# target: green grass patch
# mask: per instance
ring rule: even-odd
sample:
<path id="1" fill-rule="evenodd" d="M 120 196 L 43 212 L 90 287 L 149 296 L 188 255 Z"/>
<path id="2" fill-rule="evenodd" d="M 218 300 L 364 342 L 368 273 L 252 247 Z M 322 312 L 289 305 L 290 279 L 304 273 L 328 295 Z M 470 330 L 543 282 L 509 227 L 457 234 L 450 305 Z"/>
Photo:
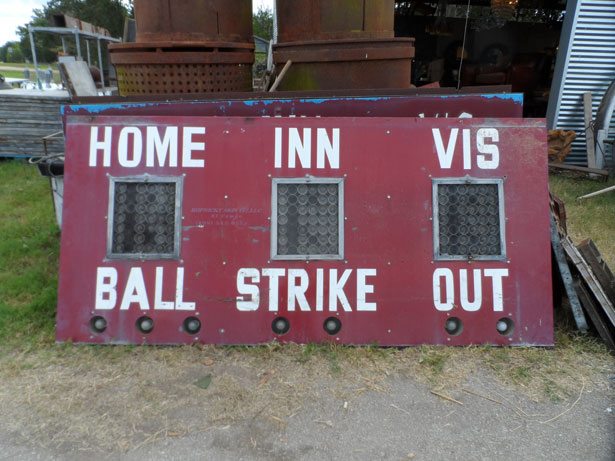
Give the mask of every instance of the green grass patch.
<path id="1" fill-rule="evenodd" d="M 40 176 L 36 168 L 21 162 L 0 162 L 0 216 L 4 216 L 0 223 L 0 313 L 0 347 L 28 348 L 38 344 L 48 344 L 53 342 L 56 306 L 60 233 L 55 221 L 48 180 Z"/>
<path id="2" fill-rule="evenodd" d="M 36 81 L 36 73 L 32 64 L 14 63 L 16 64 L 6 63 L 0 63 L 0 74 L 7 78 L 24 78 L 24 69 L 26 68 L 30 69 L 30 81 Z M 53 79 L 55 83 L 59 84 L 61 81 L 57 65 L 52 65 L 44 64 L 39 66 L 39 71 L 46 71 L 51 68 L 53 71 Z"/>
<path id="3" fill-rule="evenodd" d="M 611 270 L 615 268 L 615 190 L 601 195 L 578 201 L 577 197 L 606 188 L 615 184 L 613 180 L 606 183 L 587 180 L 575 180 L 556 175 L 550 175 L 550 188 L 552 193 L 564 201 L 566 207 L 568 231 L 576 244 L 587 238 L 593 239 Z"/>

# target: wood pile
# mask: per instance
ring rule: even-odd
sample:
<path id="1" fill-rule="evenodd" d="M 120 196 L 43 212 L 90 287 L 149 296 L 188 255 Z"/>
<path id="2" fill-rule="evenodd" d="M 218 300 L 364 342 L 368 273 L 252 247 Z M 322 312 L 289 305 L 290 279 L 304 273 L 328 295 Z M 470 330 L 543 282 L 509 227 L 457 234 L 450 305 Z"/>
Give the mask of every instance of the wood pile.
<path id="1" fill-rule="evenodd" d="M 570 152 L 572 148 L 572 143 L 576 137 L 575 131 L 565 131 L 561 129 L 557 129 L 555 130 L 549 130 L 547 140 L 548 138 L 548 154 L 549 162 L 558 163 L 562 163 Z"/>
<path id="2" fill-rule="evenodd" d="M 567 235 L 565 209 L 562 202 L 555 197 L 551 196 L 551 208 L 552 212 L 551 225 L 552 249 L 576 324 L 579 330 L 584 333 L 591 329 L 595 330 L 604 341 L 610 351 L 615 353 L 615 278 L 592 240 L 586 240 L 575 246 L 571 238 Z"/>
<path id="3" fill-rule="evenodd" d="M 22 91 L 15 94 L 11 91 L 0 92 L 0 156 L 16 157 L 25 156 L 40 156 L 45 155 L 43 138 L 51 134 L 62 131 L 62 122 L 60 110 L 60 106 L 70 102 L 68 96 L 64 97 L 41 95 L 25 95 Z M 61 136 L 48 142 L 48 154 L 64 153 L 64 140 Z"/>

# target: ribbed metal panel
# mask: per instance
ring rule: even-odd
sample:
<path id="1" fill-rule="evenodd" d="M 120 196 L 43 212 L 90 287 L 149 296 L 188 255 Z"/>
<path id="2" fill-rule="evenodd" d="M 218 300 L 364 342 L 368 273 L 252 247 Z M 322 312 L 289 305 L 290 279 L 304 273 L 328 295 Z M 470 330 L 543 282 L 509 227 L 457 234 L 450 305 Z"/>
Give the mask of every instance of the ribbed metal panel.
<path id="1" fill-rule="evenodd" d="M 581 165 L 587 165 L 585 129 L 584 122 L 583 93 L 591 91 L 594 116 L 606 89 L 615 78 L 615 0 L 569 0 L 566 9 L 566 19 L 562 33 L 549 105 L 548 120 L 549 128 L 554 129 L 574 130 L 577 136 L 566 162 Z M 615 116 L 611 128 L 611 133 L 615 133 Z"/>

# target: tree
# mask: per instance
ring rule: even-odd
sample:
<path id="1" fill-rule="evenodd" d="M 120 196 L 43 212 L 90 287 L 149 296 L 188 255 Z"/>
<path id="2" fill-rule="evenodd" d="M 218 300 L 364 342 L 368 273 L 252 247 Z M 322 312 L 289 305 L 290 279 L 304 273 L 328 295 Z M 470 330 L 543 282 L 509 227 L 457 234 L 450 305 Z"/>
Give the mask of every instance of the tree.
<path id="1" fill-rule="evenodd" d="M 273 36 L 273 14 L 271 10 L 260 5 L 258 11 L 254 14 L 253 19 L 253 31 L 254 35 L 267 40 L 271 40 Z"/>
<path id="2" fill-rule="evenodd" d="M 112 37 L 122 37 L 125 18 L 130 16 L 132 11 L 132 0 L 50 0 L 40 9 L 34 9 L 30 25 L 37 27 L 51 26 L 51 16 L 55 14 L 66 14 L 90 23 L 108 29 Z M 37 56 L 41 61 L 52 61 L 61 49 L 61 42 L 59 38 L 48 34 L 36 34 L 35 39 L 36 44 Z M 18 28 L 18 33 L 20 37 L 20 49 L 26 58 L 32 59 L 31 49 L 27 25 Z"/>

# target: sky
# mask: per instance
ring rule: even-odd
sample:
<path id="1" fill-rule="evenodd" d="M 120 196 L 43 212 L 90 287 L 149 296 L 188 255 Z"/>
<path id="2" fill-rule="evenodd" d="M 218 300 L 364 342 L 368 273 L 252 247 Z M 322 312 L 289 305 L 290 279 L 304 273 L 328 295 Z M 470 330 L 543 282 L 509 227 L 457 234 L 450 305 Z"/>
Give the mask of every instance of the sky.
<path id="1" fill-rule="evenodd" d="M 25 24 L 29 22 L 34 8 L 40 8 L 48 2 L 45 0 L 0 0 L 0 47 L 8 41 L 19 40 L 16 31 L 17 27 Z M 253 5 L 255 12 L 260 5 L 273 9 L 273 0 L 253 0 Z"/>

